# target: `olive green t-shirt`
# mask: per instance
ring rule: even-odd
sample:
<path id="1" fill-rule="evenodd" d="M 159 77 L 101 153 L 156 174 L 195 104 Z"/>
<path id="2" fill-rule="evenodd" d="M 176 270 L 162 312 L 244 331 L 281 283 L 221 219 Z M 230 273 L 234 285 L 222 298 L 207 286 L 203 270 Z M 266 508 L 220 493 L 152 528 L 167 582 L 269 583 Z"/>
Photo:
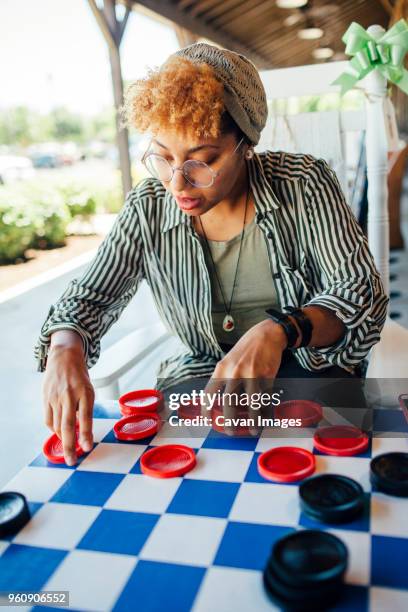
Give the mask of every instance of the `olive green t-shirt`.
<path id="1" fill-rule="evenodd" d="M 226 313 L 224 303 L 204 237 L 200 237 L 211 282 L 212 306 L 212 318 L 214 330 L 218 342 L 233 345 L 249 329 L 267 317 L 264 312 L 266 308 L 277 307 L 278 302 L 271 273 L 265 237 L 261 230 L 257 225 L 254 218 L 252 222 L 245 227 L 245 229 L 231 309 L 235 326 L 233 330 L 228 332 L 224 331 L 222 325 Z M 227 306 L 229 306 L 239 251 L 241 233 L 230 240 L 226 241 L 208 241 L 211 252 Z"/>

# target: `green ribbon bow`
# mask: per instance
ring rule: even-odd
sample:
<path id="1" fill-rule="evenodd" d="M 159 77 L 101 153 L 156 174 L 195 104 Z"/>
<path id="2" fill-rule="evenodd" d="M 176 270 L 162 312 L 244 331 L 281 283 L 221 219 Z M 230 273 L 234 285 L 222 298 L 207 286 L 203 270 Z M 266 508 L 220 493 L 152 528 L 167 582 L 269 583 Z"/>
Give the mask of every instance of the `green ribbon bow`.
<path id="1" fill-rule="evenodd" d="M 354 57 L 349 62 L 346 69 L 331 85 L 341 85 L 341 96 L 350 89 L 360 80 L 373 70 L 379 70 L 388 80 L 395 84 L 404 92 L 408 94 L 408 72 L 403 65 L 404 57 L 408 50 L 408 25 L 405 19 L 401 19 L 377 40 L 368 34 L 366 30 L 356 22 L 352 22 L 342 38 L 346 46 L 345 53 Z"/>

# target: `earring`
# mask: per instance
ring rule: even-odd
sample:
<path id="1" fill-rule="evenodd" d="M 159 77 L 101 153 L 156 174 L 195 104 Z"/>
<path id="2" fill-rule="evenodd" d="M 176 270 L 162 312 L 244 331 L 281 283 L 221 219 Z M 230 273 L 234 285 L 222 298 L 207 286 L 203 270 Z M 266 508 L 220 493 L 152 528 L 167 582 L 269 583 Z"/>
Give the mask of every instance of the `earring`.
<path id="1" fill-rule="evenodd" d="M 246 153 L 245 155 L 246 159 L 251 159 L 253 157 L 254 153 L 255 152 L 251 149 L 249 149 Z"/>

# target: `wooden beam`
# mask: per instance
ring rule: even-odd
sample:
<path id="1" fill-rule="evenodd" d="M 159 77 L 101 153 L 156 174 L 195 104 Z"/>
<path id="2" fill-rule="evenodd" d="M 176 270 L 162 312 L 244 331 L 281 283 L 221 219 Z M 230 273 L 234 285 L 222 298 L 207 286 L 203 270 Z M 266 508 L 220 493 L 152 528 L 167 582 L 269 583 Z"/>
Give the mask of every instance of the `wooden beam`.
<path id="1" fill-rule="evenodd" d="M 174 24 L 174 28 L 176 35 L 180 48 L 183 48 L 190 45 L 196 43 L 199 37 L 188 30 L 182 27 L 177 24 Z"/>
<path id="2" fill-rule="evenodd" d="M 407 0 L 396 0 L 393 9 L 389 25 L 390 26 L 397 22 L 398 21 L 402 18 L 407 18 L 408 14 L 408 4 Z"/>
<path id="3" fill-rule="evenodd" d="M 120 127 L 120 109 L 123 103 L 123 84 L 119 46 L 125 30 L 130 10 L 127 6 L 125 15 L 121 21 L 118 20 L 116 14 L 116 0 L 104 0 L 103 10 L 99 9 L 94 0 L 88 0 L 90 7 L 103 34 L 108 45 L 115 109 L 116 137 L 119 155 L 122 182 L 123 198 L 132 189 L 131 166 L 129 151 L 129 144 L 128 129 Z"/>
<path id="4" fill-rule="evenodd" d="M 259 70 L 270 66 L 270 62 L 267 57 L 255 52 L 249 47 L 242 44 L 225 32 L 214 28 L 207 24 L 202 20 L 194 18 L 187 13 L 182 11 L 175 5 L 165 0 L 141 0 L 137 3 L 165 17 L 199 36 L 213 41 L 219 45 L 244 55 L 254 63 Z"/>
<path id="5" fill-rule="evenodd" d="M 391 0 L 378 0 L 385 10 L 391 17 L 393 13 L 393 7 L 390 1 Z"/>
<path id="6" fill-rule="evenodd" d="M 105 40 L 110 48 L 114 48 L 116 45 L 114 32 L 111 31 L 103 11 L 97 7 L 95 0 L 88 0 L 89 5 L 100 28 Z"/>

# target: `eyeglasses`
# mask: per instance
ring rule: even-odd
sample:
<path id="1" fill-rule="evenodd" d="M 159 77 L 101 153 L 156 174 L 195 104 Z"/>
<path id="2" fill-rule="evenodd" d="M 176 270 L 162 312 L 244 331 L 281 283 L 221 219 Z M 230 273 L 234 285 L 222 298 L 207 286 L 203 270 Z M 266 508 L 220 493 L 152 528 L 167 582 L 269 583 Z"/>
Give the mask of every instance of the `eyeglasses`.
<path id="1" fill-rule="evenodd" d="M 194 160 L 187 160 L 179 167 L 173 167 L 165 158 L 158 154 L 146 152 L 141 160 L 150 174 L 154 177 L 164 182 L 170 182 L 172 179 L 176 170 L 180 170 L 187 181 L 194 186 L 204 188 L 212 186 L 216 177 L 220 174 L 221 170 L 215 171 L 208 166 L 205 162 Z M 241 144 L 244 139 L 242 138 L 232 153 L 233 155 Z"/>

